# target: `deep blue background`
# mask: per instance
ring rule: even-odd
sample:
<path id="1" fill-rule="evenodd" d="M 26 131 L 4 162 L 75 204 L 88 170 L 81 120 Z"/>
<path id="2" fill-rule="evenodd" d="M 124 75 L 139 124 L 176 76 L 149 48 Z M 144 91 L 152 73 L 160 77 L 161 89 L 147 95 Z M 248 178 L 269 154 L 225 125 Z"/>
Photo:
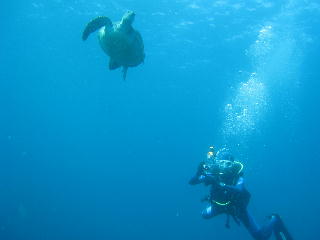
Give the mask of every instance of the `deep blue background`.
<path id="1" fill-rule="evenodd" d="M 227 145 L 246 166 L 247 187 L 252 193 L 250 209 L 260 223 L 270 213 L 277 212 L 282 215 L 296 239 L 318 239 L 320 232 L 318 225 L 320 193 L 318 182 L 320 160 L 319 139 L 320 132 L 319 95 L 319 26 L 320 4 L 315 1 L 267 1 L 151 0 L 87 1 L 81 0 L 23 1 L 1 1 L 0 8 L 0 110 L 0 238 L 8 240 L 99 239 L 154 239 L 251 239 L 245 229 L 232 224 L 231 230 L 224 229 L 224 216 L 207 221 L 201 219 L 200 212 L 204 205 L 198 200 L 209 190 L 202 186 L 191 187 L 186 183 L 194 173 L 198 162 L 204 158 L 208 146 L 213 143 L 220 147 Z M 94 35 L 84 42 L 80 38 L 84 27 L 89 20 L 103 14 L 118 21 L 127 8 L 137 13 L 134 27 L 140 31 L 145 41 L 146 60 L 144 64 L 136 68 L 129 69 L 127 81 L 122 81 L 121 71 L 108 71 L 108 59 L 101 50 Z M 263 85 L 263 90 L 242 91 L 241 85 L 247 82 L 253 72 L 257 73 L 255 80 Z M 227 104 L 239 105 L 237 109 L 228 113 L 235 116 L 245 108 L 249 110 L 249 117 L 228 119 Z M 258 38 L 265 26 L 272 26 L 270 35 Z M 255 109 L 256 100 L 263 107 Z M 238 127 L 236 132 L 230 126 Z"/>

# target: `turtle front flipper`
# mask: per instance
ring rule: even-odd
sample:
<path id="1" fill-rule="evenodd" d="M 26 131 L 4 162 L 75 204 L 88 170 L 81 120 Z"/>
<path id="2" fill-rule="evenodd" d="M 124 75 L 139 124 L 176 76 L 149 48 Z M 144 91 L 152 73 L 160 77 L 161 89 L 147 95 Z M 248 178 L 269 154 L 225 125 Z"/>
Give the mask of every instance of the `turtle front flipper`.
<path id="1" fill-rule="evenodd" d="M 89 35 L 104 26 L 108 27 L 112 27 L 112 23 L 110 19 L 108 17 L 100 16 L 90 21 L 85 28 L 83 32 L 82 39 L 85 40 L 87 39 Z"/>

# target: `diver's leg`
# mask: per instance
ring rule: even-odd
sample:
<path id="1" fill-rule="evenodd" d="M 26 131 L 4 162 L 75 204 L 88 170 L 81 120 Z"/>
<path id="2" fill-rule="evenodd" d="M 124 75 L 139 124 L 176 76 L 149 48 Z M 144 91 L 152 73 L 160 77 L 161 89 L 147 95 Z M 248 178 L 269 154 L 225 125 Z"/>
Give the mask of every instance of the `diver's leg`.
<path id="1" fill-rule="evenodd" d="M 255 221 L 251 215 L 247 210 L 242 210 L 238 217 L 247 229 L 254 239 L 259 240 L 265 240 L 269 239 L 272 233 L 277 222 L 277 219 L 275 218 L 271 218 L 269 222 L 261 228 Z"/>

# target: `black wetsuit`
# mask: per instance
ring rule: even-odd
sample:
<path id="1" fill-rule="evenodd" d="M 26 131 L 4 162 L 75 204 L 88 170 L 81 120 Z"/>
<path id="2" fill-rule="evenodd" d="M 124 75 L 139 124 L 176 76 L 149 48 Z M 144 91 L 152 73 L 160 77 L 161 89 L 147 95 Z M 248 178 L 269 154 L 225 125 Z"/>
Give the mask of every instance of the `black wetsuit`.
<path id="1" fill-rule="evenodd" d="M 277 240 L 292 240 L 292 238 L 285 228 L 280 218 L 276 215 L 270 217 L 268 223 L 260 227 L 255 221 L 251 214 L 248 212 L 247 208 L 250 198 L 250 194 L 244 187 L 244 177 L 238 177 L 236 184 L 232 185 L 218 184 L 215 177 L 208 174 L 200 174 L 199 173 L 188 182 L 192 185 L 203 183 L 211 186 L 210 195 L 208 199 L 209 204 L 202 212 L 202 218 L 208 219 L 223 213 L 233 217 L 237 222 L 241 222 L 247 229 L 254 239 L 259 240 L 265 240 L 270 238 L 273 231 Z"/>

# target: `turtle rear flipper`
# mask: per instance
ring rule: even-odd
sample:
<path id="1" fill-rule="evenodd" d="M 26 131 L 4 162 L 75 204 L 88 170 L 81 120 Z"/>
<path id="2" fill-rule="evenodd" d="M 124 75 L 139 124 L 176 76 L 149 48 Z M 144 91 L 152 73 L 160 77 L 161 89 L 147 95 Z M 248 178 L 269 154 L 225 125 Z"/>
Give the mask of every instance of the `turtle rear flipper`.
<path id="1" fill-rule="evenodd" d="M 123 71 L 123 79 L 125 82 L 126 79 L 128 68 L 129 67 L 123 66 L 122 73 Z"/>
<path id="2" fill-rule="evenodd" d="M 82 39 L 85 40 L 87 39 L 89 35 L 97 30 L 102 27 L 105 26 L 109 28 L 110 27 L 112 27 L 112 23 L 110 19 L 108 17 L 100 16 L 90 21 L 85 28 L 83 32 Z"/>
<path id="3" fill-rule="evenodd" d="M 122 66 L 119 64 L 114 60 L 110 58 L 109 65 L 109 69 L 112 70 L 116 69 Z"/>

